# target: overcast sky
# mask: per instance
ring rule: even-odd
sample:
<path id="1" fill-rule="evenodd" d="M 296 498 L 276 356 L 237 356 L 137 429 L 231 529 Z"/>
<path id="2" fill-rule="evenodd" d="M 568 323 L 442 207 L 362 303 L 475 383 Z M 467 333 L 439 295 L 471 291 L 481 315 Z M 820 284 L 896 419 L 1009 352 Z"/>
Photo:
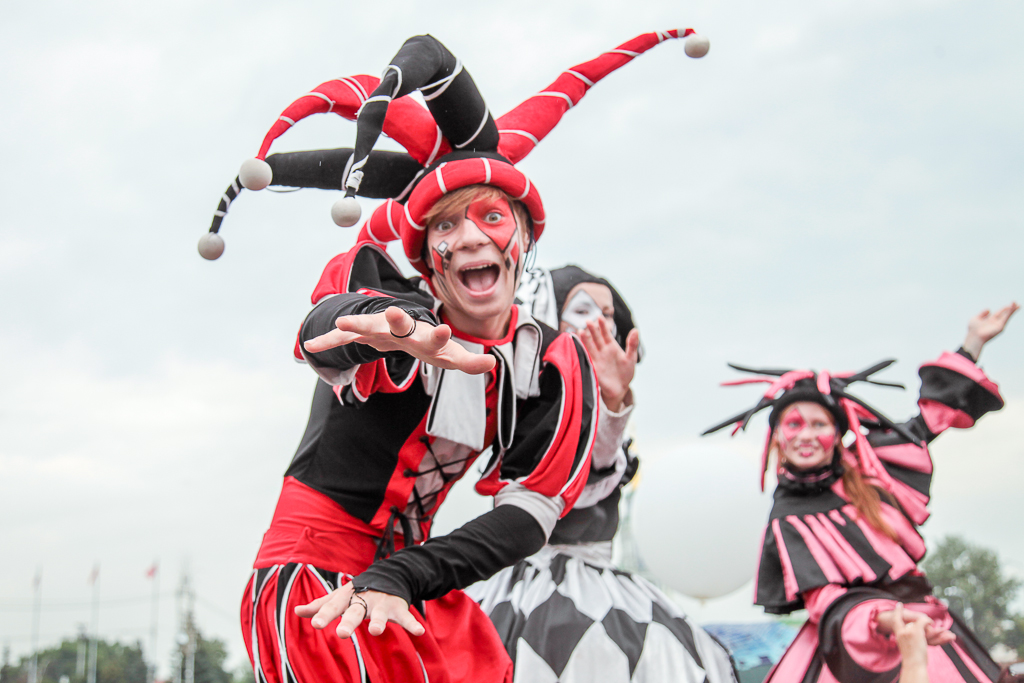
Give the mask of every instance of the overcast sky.
<path id="1" fill-rule="evenodd" d="M 885 376 L 911 390 L 862 392 L 896 418 L 914 412 L 917 364 L 959 344 L 972 313 L 1024 298 L 1024 167 L 1022 3 L 890 0 L 753 2 L 555 2 L 418 2 L 332 2 L 44 0 L 6 5 L 0 28 L 0 91 L 4 92 L 0 216 L 0 549 L 0 639 L 16 656 L 29 650 L 31 578 L 43 568 L 41 644 L 55 643 L 88 620 L 89 571 L 100 562 L 102 636 L 149 643 L 148 565 L 160 561 L 160 663 L 166 673 L 176 619 L 172 594 L 186 563 L 197 587 L 199 626 L 228 642 L 234 665 L 244 657 L 237 620 L 238 602 L 287 465 L 304 427 L 315 376 L 291 359 L 292 344 L 322 266 L 356 238 L 330 221 L 331 192 L 244 193 L 224 223 L 225 255 L 211 264 L 195 253 L 221 193 L 285 106 L 320 82 L 348 74 L 378 74 L 407 36 L 430 31 L 464 60 L 496 116 L 506 112 L 568 68 L 645 31 L 691 26 L 712 39 L 708 57 L 691 61 L 678 41 L 660 46 L 599 83 L 522 165 L 541 191 L 549 218 L 537 261 L 546 267 L 573 261 L 612 279 L 634 308 L 648 354 L 637 376 L 637 441 L 648 458 L 677 452 L 707 426 L 750 404 L 757 390 L 717 388 L 729 375 L 725 362 L 856 370 L 888 356 L 901 359 Z M 954 532 L 998 550 L 1009 569 L 1024 577 L 1024 546 L 1018 512 L 1024 476 L 1024 320 L 1017 320 L 983 354 L 982 365 L 1002 387 L 1008 406 L 969 432 L 944 436 L 933 446 L 937 464 L 929 540 Z M 274 152 L 352 145 L 355 126 L 332 115 L 309 118 L 277 141 Z M 735 472 L 735 485 L 757 496 L 756 446 L 750 446 L 750 470 Z M 701 481 L 679 480 L 680 510 Z M 471 514 L 472 504 L 458 501 L 448 520 Z"/>

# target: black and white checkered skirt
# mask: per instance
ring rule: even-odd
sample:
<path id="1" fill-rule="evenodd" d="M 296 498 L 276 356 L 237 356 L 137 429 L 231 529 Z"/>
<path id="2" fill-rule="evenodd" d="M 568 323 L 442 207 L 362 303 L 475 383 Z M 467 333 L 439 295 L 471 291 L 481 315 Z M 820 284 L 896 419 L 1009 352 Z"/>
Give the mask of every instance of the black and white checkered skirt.
<path id="1" fill-rule="evenodd" d="M 551 546 L 465 591 L 491 618 L 515 664 L 515 683 L 623 683 L 628 682 L 735 683 L 737 679 L 728 651 L 701 628 L 689 622 L 683 612 L 658 589 L 642 577 L 614 569 L 606 559 L 603 547 L 585 546 Z"/>

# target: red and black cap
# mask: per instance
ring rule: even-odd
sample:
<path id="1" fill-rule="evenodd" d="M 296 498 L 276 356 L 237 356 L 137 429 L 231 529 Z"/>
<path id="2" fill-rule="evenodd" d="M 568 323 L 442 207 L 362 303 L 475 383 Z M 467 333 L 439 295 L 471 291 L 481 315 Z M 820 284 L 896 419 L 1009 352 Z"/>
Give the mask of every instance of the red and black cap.
<path id="1" fill-rule="evenodd" d="M 242 188 L 257 190 L 282 182 L 266 157 L 273 141 L 301 119 L 316 113 L 334 113 L 358 123 L 354 150 L 349 152 L 336 188 L 344 191 L 346 196 L 334 204 L 331 215 L 340 226 L 355 225 L 361 213 L 355 196 L 378 197 L 383 186 L 403 188 L 379 206 L 362 230 L 383 239 L 401 238 L 407 257 L 425 275 L 430 269 L 420 258 L 424 236 L 424 216 L 442 195 L 472 184 L 494 185 L 525 205 L 533 224 L 535 239 L 543 232 L 546 218 L 538 190 L 516 167 L 596 82 L 649 49 L 669 39 L 686 38 L 685 53 L 694 58 L 707 54 L 709 41 L 690 29 L 646 33 L 562 73 L 552 84 L 495 121 L 475 84 L 459 59 L 431 35 L 417 36 L 406 41 L 379 79 L 366 75 L 337 79 L 321 84 L 285 109 L 265 137 L 257 156 L 245 162 L 218 210 L 209 234 L 200 241 L 200 253 L 207 258 L 218 258 L 224 247 L 218 232 L 226 208 Z M 382 132 L 406 148 L 410 160 L 402 164 L 377 162 L 373 148 Z M 419 91 L 426 106 L 408 95 Z"/>

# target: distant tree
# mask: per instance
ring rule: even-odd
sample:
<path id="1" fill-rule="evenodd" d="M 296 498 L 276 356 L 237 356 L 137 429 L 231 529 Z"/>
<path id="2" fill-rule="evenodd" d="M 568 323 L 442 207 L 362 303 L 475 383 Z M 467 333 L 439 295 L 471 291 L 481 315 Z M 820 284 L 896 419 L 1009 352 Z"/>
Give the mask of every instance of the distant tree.
<path id="1" fill-rule="evenodd" d="M 251 663 L 247 660 L 246 660 L 236 668 L 232 676 L 232 683 L 255 683 L 255 679 L 253 669 Z"/>
<path id="2" fill-rule="evenodd" d="M 226 645 L 222 640 L 215 638 L 208 639 L 197 633 L 197 646 L 195 658 L 195 670 L 194 677 L 195 683 L 232 683 L 232 674 L 223 667 L 227 656 Z"/>
<path id="3" fill-rule="evenodd" d="M 147 683 L 147 670 L 140 643 L 128 645 L 100 640 L 97 644 L 97 683 Z M 66 639 L 59 646 L 38 651 L 39 682 L 44 683 L 60 683 L 61 678 L 66 676 L 71 683 L 84 683 L 85 677 L 77 675 L 77 667 L 79 652 L 79 639 Z M 32 659 L 31 654 L 20 659 L 17 665 L 10 665 L 3 667 L 2 683 L 27 683 Z"/>
<path id="4" fill-rule="evenodd" d="M 988 649 L 999 643 L 1016 648 L 1021 646 L 1024 617 L 1011 613 L 1009 606 L 1021 586 L 1021 580 L 1003 576 L 998 557 L 993 551 L 970 543 L 958 536 L 947 536 L 923 562 L 923 568 L 936 588 L 936 595 L 947 600 L 951 609 L 961 615 Z"/>

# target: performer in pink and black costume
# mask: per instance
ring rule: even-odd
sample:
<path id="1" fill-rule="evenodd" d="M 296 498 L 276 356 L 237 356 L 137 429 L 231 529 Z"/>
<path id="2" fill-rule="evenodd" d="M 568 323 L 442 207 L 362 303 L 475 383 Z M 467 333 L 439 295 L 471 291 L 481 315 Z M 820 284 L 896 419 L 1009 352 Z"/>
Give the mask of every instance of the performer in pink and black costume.
<path id="1" fill-rule="evenodd" d="M 902 659 L 893 633 L 906 622 L 924 621 L 928 643 L 927 666 L 931 681 L 997 682 L 1002 672 L 967 626 L 932 595 L 932 586 L 917 565 L 927 551 L 917 527 L 927 520 L 932 467 L 928 444 L 948 427 L 969 428 L 986 413 L 1004 406 L 997 387 L 975 363 L 985 343 L 1001 332 L 1017 307 L 1015 303 L 993 314 L 986 311 L 971 320 L 963 347 L 921 366 L 920 414 L 898 425 L 846 391 L 856 381 L 900 387 L 870 378 L 895 361 L 886 361 L 858 373 L 736 369 L 768 376 L 725 383 L 768 382 L 769 388 L 756 406 L 704 432 L 710 433 L 728 426 L 745 427 L 754 414 L 770 407 L 768 438 L 763 458 L 765 470 L 771 453 L 776 453 L 778 478 L 773 507 L 764 535 L 755 588 L 756 602 L 772 614 L 787 614 L 806 607 L 809 619 L 765 681 L 794 682 L 888 683 L 898 678 Z"/>
<path id="2" fill-rule="evenodd" d="M 292 179 L 300 184 L 322 182 L 321 160 L 343 161 L 342 185 L 349 195 L 331 210 L 337 223 L 353 223 L 359 209 L 354 196 L 388 197 L 363 226 L 356 247 L 330 261 L 312 297 L 314 308 L 302 325 L 294 354 L 320 375 L 306 433 L 293 460 L 242 605 L 243 632 L 259 683 L 313 680 L 498 681 L 511 678 L 511 663 L 486 615 L 458 589 L 486 577 L 543 547 L 558 518 L 570 510 L 585 484 L 597 420 L 598 386 L 581 341 L 537 322 L 512 300 L 528 253 L 544 229 L 544 211 L 536 187 L 515 166 L 598 79 L 666 39 L 693 33 L 673 31 L 646 35 L 562 74 L 553 85 L 494 123 L 462 63 L 429 35 L 408 40 L 380 80 L 361 75 L 329 82 L 290 106 L 267 136 L 257 159 L 246 162 L 199 247 L 204 258 L 217 258 L 224 251 L 218 228 L 240 187 L 260 190 L 288 166 L 263 161 L 272 141 L 305 115 L 330 111 L 358 120 L 356 151 L 311 152 L 318 170 L 307 168 Z M 429 539 L 431 520 L 451 487 L 487 447 L 493 454 L 476 489 L 495 498 L 495 508 L 447 536 Z M 397 237 L 420 277 L 406 279 L 381 245 Z M 381 131 L 407 147 L 408 157 L 370 149 Z M 422 91 L 427 109 L 403 95 Z"/>

